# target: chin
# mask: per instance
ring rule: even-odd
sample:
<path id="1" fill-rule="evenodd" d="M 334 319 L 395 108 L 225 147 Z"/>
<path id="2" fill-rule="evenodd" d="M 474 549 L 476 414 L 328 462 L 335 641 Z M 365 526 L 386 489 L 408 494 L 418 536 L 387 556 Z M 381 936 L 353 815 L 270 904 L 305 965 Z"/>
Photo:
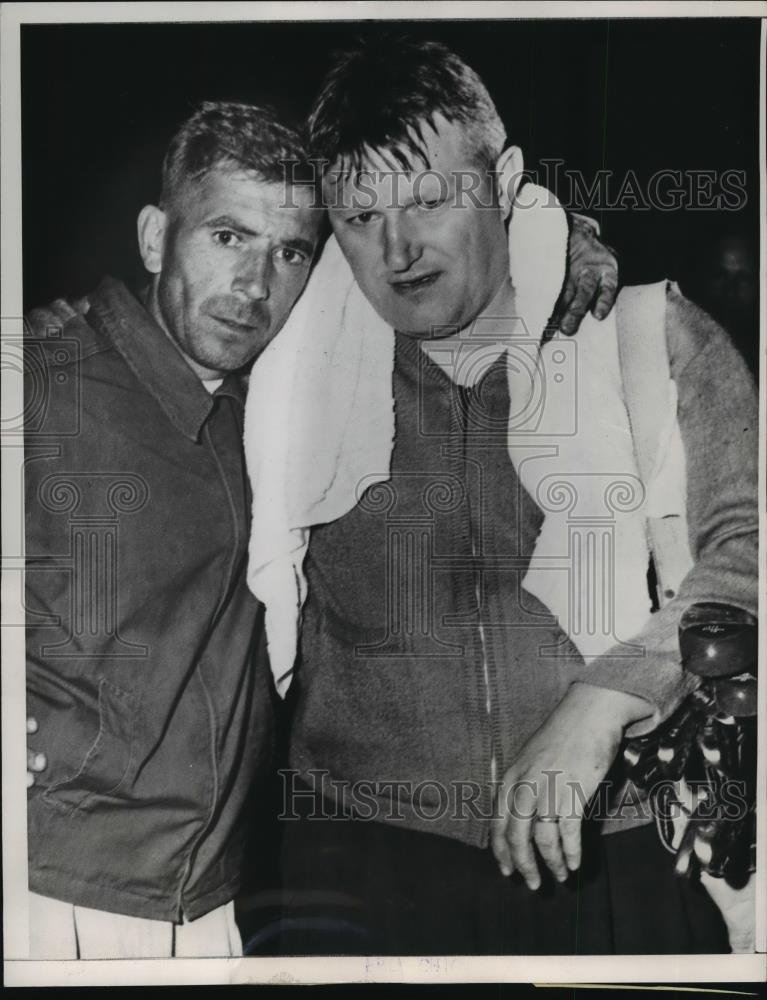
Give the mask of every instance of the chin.
<path id="1" fill-rule="evenodd" d="M 224 377 L 228 374 L 237 371 L 248 363 L 249 358 L 239 359 L 229 357 L 225 358 L 218 357 L 196 358 L 198 364 L 208 369 L 219 373 L 218 377 Z"/>
<path id="2" fill-rule="evenodd" d="M 402 334 L 421 340 L 438 340 L 453 336 L 460 330 L 460 323 L 450 318 L 431 317 L 427 320 L 416 321 L 411 317 L 409 321 L 395 324 L 395 329 Z"/>

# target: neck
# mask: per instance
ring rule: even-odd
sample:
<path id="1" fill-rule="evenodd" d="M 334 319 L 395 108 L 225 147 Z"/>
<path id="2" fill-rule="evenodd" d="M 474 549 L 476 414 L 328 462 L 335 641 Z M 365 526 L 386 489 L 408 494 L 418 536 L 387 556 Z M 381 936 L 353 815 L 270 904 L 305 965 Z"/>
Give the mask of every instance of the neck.
<path id="1" fill-rule="evenodd" d="M 463 385 L 474 384 L 490 368 L 518 328 L 515 316 L 515 295 L 511 281 L 507 276 L 490 302 L 469 324 L 452 336 L 435 340 L 419 342 L 422 349 L 432 361 L 440 365 L 454 382 Z"/>
<path id="2" fill-rule="evenodd" d="M 467 341 L 478 340 L 486 341 L 491 338 L 500 341 L 508 340 L 516 326 L 517 321 L 515 317 L 515 292 L 510 278 L 507 274 L 489 304 L 465 327 L 456 335 L 459 340 Z"/>
<path id="3" fill-rule="evenodd" d="M 515 308 L 515 293 L 510 277 L 506 276 L 487 306 L 467 324 L 452 336 L 434 340 L 420 340 L 421 347 L 428 352 L 430 347 L 460 347 L 464 349 L 470 348 L 474 345 L 486 345 L 490 342 L 501 344 L 511 339 L 512 335 L 517 329 L 517 322 Z"/>

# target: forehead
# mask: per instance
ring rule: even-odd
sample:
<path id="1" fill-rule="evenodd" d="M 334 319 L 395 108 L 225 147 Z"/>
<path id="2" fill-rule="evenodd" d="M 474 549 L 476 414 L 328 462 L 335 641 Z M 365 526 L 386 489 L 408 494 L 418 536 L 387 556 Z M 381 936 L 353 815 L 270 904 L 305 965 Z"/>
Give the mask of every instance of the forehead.
<path id="1" fill-rule="evenodd" d="M 486 167 L 479 162 L 469 126 L 459 122 L 449 122 L 441 115 L 435 115 L 434 125 L 425 120 L 421 123 L 420 134 L 412 132 L 413 149 L 403 145 L 386 149 L 365 149 L 359 171 L 353 170 L 347 160 L 341 159 L 331 166 L 326 175 L 323 187 L 326 201 L 330 208 L 357 207 L 365 197 L 368 201 L 375 195 L 376 204 L 385 205 L 395 195 L 409 196 L 414 190 L 423 191 L 440 188 L 444 191 L 453 191 L 458 178 L 473 172 L 479 174 L 481 180 L 487 177 Z"/>
<path id="2" fill-rule="evenodd" d="M 313 190 L 309 186 L 266 181 L 247 170 L 212 169 L 200 179 L 186 182 L 174 200 L 174 206 L 183 224 L 194 227 L 212 219 L 224 217 L 240 222 L 247 228 L 271 228 L 283 235 L 314 235 L 321 222 L 321 212 L 317 206 Z"/>

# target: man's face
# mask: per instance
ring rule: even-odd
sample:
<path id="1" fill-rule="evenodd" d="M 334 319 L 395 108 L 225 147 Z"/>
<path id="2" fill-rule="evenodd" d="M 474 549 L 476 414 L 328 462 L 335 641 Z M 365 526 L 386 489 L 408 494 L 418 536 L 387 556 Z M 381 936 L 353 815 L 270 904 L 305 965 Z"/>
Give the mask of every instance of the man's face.
<path id="1" fill-rule="evenodd" d="M 320 228 L 321 212 L 312 206 L 313 194 L 309 189 L 296 187 L 287 192 L 282 184 L 264 182 L 248 172 L 214 169 L 199 181 L 186 184 L 167 211 L 161 269 L 156 280 L 156 303 L 162 324 L 203 379 L 238 369 L 256 357 L 282 327 L 307 280 Z"/>
<path id="2" fill-rule="evenodd" d="M 719 304 L 732 312 L 745 311 L 754 304 L 756 298 L 757 278 L 755 263 L 749 247 L 746 241 L 736 236 L 729 236 L 721 240 L 717 248 L 717 255 L 713 265 L 710 280 L 712 298 Z"/>
<path id="3" fill-rule="evenodd" d="M 487 307 L 508 275 L 508 252 L 503 209 L 497 205 L 493 178 L 476 161 L 463 125 L 436 116 L 436 130 L 424 124 L 424 146 L 430 169 L 416 160 L 412 171 L 394 174 L 391 163 L 372 153 L 366 166 L 369 172 L 335 182 L 332 168 L 325 182 L 325 196 L 332 228 L 362 290 L 381 317 L 400 332 L 421 338 L 443 335 L 467 325 Z"/>

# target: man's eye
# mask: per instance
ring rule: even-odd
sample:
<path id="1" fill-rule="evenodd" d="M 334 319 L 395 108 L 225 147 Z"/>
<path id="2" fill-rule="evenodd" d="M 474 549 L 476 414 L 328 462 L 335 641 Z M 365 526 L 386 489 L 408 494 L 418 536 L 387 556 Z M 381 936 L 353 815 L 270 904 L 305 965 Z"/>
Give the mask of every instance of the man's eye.
<path id="1" fill-rule="evenodd" d="M 237 246 L 241 243 L 241 239 L 238 234 L 230 230 L 223 229 L 214 231 L 212 235 L 215 242 L 219 245 L 225 247 L 233 247 Z"/>
<path id="2" fill-rule="evenodd" d="M 286 263 L 292 265 L 300 265 L 304 263 L 306 259 L 306 255 L 295 249 L 287 247 L 283 247 L 276 251 L 275 256 Z"/>
<path id="3" fill-rule="evenodd" d="M 416 203 L 419 208 L 427 210 L 433 210 L 438 208 L 445 204 L 445 199 L 439 198 L 432 199 L 419 199 Z"/>
<path id="4" fill-rule="evenodd" d="M 375 213 L 368 211 L 364 211 L 347 218 L 346 222 L 352 225 L 363 227 L 370 224 L 376 218 Z"/>

